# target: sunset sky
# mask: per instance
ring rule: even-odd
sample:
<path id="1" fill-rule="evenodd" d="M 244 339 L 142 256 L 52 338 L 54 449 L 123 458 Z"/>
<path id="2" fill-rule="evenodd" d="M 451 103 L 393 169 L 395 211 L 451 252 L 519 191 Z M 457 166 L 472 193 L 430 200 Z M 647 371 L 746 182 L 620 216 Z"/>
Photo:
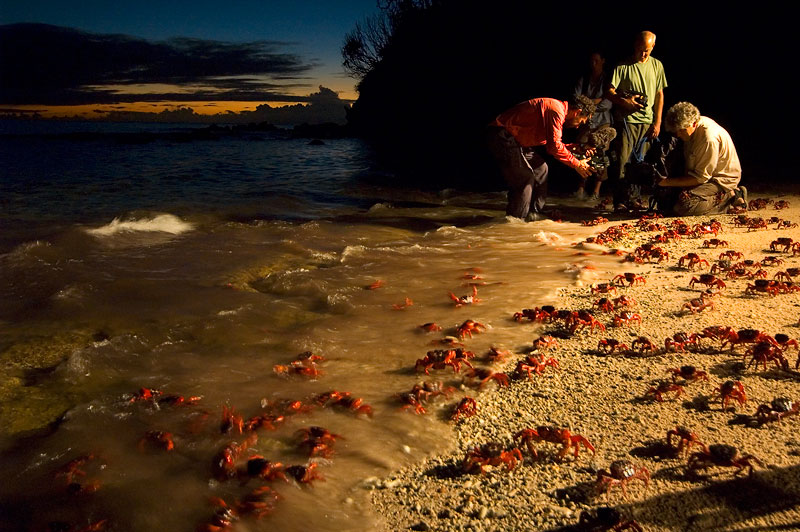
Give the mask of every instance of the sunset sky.
<path id="1" fill-rule="evenodd" d="M 355 100 L 354 79 L 347 77 L 342 68 L 340 50 L 345 34 L 366 17 L 379 11 L 375 0 L 238 0 L 227 3 L 207 1 L 104 1 L 4 0 L 0 17 L 0 109 L 37 111 L 44 116 L 101 116 L 106 110 L 155 112 L 189 106 L 199 114 L 251 111 L 264 102 L 273 107 L 308 102 L 308 96 L 319 91 L 320 85 L 336 92 L 342 100 Z"/>

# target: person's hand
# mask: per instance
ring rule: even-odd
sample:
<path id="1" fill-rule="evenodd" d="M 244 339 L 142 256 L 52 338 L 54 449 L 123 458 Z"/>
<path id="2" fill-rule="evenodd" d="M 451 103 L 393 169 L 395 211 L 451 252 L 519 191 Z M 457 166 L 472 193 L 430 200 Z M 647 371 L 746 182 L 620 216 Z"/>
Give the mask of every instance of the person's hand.
<path id="1" fill-rule="evenodd" d="M 575 169 L 578 174 L 583 178 L 587 178 L 594 173 L 594 170 L 589 166 L 588 162 L 584 161 L 579 161 L 578 165 Z"/>
<path id="2" fill-rule="evenodd" d="M 622 101 L 626 112 L 631 113 L 637 112 L 645 107 L 634 94 L 628 98 L 623 98 Z"/>
<path id="3" fill-rule="evenodd" d="M 585 157 L 590 157 L 594 156 L 596 152 L 596 148 L 590 147 L 588 148 L 586 148 L 583 153 Z"/>
<path id="4" fill-rule="evenodd" d="M 658 137 L 660 133 L 660 124 L 653 123 L 648 129 L 645 135 L 647 137 L 651 139 Z"/>

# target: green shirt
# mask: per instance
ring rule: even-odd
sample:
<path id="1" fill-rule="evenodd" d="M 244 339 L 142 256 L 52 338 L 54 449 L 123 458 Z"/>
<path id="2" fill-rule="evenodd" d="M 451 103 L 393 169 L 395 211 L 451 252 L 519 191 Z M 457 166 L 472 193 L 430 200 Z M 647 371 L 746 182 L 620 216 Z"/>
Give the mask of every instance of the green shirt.
<path id="1" fill-rule="evenodd" d="M 653 107 L 657 93 L 667 87 L 666 79 L 662 63 L 651 55 L 645 63 L 631 62 L 618 65 L 613 72 L 611 84 L 616 90 L 630 90 L 640 92 L 647 95 L 648 106 L 641 110 L 626 116 L 626 122 L 634 124 L 653 124 Z"/>

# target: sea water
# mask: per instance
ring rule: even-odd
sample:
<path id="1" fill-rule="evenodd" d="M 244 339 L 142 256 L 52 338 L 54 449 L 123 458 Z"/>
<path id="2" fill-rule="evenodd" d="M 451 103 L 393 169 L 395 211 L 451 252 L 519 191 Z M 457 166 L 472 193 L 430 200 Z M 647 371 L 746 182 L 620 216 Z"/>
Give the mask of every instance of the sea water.
<path id="1" fill-rule="evenodd" d="M 553 302 L 560 287 L 587 281 L 608 259 L 571 247 L 590 233 L 590 227 L 547 221 L 526 224 L 503 216 L 504 194 L 409 190 L 373 183 L 369 148 L 353 139 L 331 140 L 320 146 L 270 133 L 181 143 L 162 136 L 143 144 L 129 144 L 112 135 L 131 127 L 59 125 L 36 131 L 15 131 L 0 138 L 0 158 L 3 162 L 0 273 L 0 452 L 0 528 L 15 530 L 77 529 L 105 520 L 106 530 L 191 530 L 208 524 L 224 502 L 237 517 L 233 530 L 375 530 L 381 523 L 369 505 L 369 493 L 393 470 L 453 445 L 452 408 L 461 397 L 493 393 L 493 384 L 480 391 L 451 369 L 417 373 L 414 364 L 468 318 L 486 325 L 487 330 L 463 341 L 481 366 L 491 345 L 524 353 L 538 329 L 511 319 L 519 309 Z M 290 415 L 274 430 L 258 429 L 258 439 L 236 458 L 237 469 L 255 454 L 287 466 L 314 463 L 321 479 L 307 483 L 214 478 L 213 463 L 222 448 L 247 436 L 220 430 L 223 408 L 232 408 L 246 419 L 291 401 L 301 401 L 314 409 Z M 422 381 L 443 381 L 457 391 L 432 403 L 424 416 L 403 409 L 396 396 Z M 264 484 L 281 495 L 272 512 L 258 519 L 237 509 L 237 501 Z M 319 425 L 338 435 L 330 455 L 310 456 L 297 431 Z M 372 415 L 315 405 L 314 396 L 334 390 L 348 392 L 372 407 Z M 307 350 L 323 357 L 316 378 L 275 373 Z M 199 399 L 194 404 L 170 405 L 131 400 L 142 387 Z M 175 447 L 168 452 L 142 438 L 150 431 L 170 432 Z M 107 128 L 80 139 L 67 129 L 82 127 Z M 91 456 L 71 477 L 64 473 L 70 460 Z M 472 295 L 476 286 L 478 302 L 459 306 L 452 298 Z M 435 321 L 444 330 L 428 333 L 418 326 Z"/>

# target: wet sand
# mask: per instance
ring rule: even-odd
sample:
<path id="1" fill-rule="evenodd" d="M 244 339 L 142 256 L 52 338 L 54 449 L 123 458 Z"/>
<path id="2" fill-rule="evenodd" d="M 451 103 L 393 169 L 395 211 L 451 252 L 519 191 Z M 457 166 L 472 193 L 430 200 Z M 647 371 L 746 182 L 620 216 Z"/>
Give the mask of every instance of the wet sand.
<path id="1" fill-rule="evenodd" d="M 757 329 L 771 335 L 800 336 L 800 292 L 746 294 L 747 278 L 730 279 L 718 273 L 726 285 L 714 299 L 714 307 L 695 313 L 682 307 L 707 287 L 688 284 L 707 269 L 678 267 L 679 258 L 693 252 L 713 265 L 725 250 L 737 250 L 754 262 L 773 255 L 784 263 L 762 267 L 770 280 L 777 272 L 800 267 L 800 255 L 770 250 L 770 243 L 780 237 L 800 240 L 798 228 L 750 230 L 734 226 L 734 215 L 717 215 L 723 227 L 717 238 L 728 242 L 718 247 L 703 247 L 710 235 L 657 244 L 669 253 L 669 259 L 641 264 L 619 262 L 610 268 L 595 262 L 605 248 L 586 243 L 575 245 L 576 259 L 583 266 L 575 282 L 549 301 L 519 300 L 519 310 L 550 304 L 558 309 L 587 310 L 604 294 L 591 294 L 590 285 L 608 281 L 623 271 L 645 278 L 646 283 L 618 289 L 610 298 L 628 295 L 638 302 L 631 310 L 642 318 L 616 327 L 612 318 L 622 310 L 595 313 L 608 329 L 590 332 L 588 327 L 573 334 L 558 324 L 522 321 L 517 326 L 529 332 L 531 341 L 544 334 L 556 337 L 559 345 L 544 353 L 558 360 L 560 371 L 547 367 L 541 376 L 513 380 L 508 388 L 488 384 L 484 391 L 468 393 L 477 399 L 477 415 L 454 423 L 454 441 L 450 448 L 385 477 L 364 483 L 388 530 L 586 530 L 577 526 L 580 513 L 604 506 L 614 506 L 627 519 L 634 519 L 647 531 L 698 530 L 800 530 L 800 437 L 796 434 L 800 415 L 761 425 L 754 419 L 757 407 L 781 396 L 800 402 L 800 374 L 795 369 L 797 348 L 787 348 L 788 370 L 770 362 L 765 369 L 743 354 L 751 346 L 722 347 L 720 342 L 704 338 L 699 348 L 665 351 L 665 340 L 678 332 L 699 333 L 706 327 L 718 325 L 739 329 Z M 579 456 L 558 460 L 559 444 L 537 442 L 538 460 L 522 446 L 523 459 L 510 472 L 503 466 L 487 467 L 484 474 L 466 474 L 461 466 L 468 451 L 493 441 L 511 450 L 516 432 L 541 425 L 567 428 L 586 437 L 596 449 L 594 455 L 582 446 Z M 678 426 L 688 427 L 705 445 L 728 444 L 760 460 L 751 477 L 731 467 L 713 467 L 693 473 L 687 472 L 687 459 L 665 444 L 667 433 Z M 649 486 L 637 479 L 627 483 L 627 498 L 616 485 L 605 495 L 596 490 L 597 473 L 619 459 L 650 471 Z M 747 216 L 800 221 L 800 197 L 759 194 L 753 197 L 789 200 L 789 208 L 776 210 L 772 204 Z M 647 336 L 656 346 L 654 353 L 605 353 L 597 347 L 600 340 L 613 339 L 629 345 L 639 336 Z M 740 381 L 746 390 L 747 403 L 733 402 L 723 409 L 716 390 L 727 380 Z M 608 246 L 631 251 L 664 231 L 648 232 L 631 229 L 630 236 Z M 516 354 L 491 369 L 512 373 L 518 361 L 533 350 L 532 343 L 506 346 Z M 708 373 L 709 381 L 672 380 L 672 369 L 687 365 Z M 664 381 L 682 386 L 682 395 L 668 390 L 659 402 L 647 391 Z M 481 317 L 500 323 L 513 318 L 488 303 L 481 308 Z M 683 218 L 691 226 L 713 217 Z M 538 282 L 532 274 L 529 286 L 518 286 L 522 295 Z M 597 226 L 598 232 L 623 222 L 614 221 Z M 668 226 L 676 218 L 663 218 L 657 223 Z M 493 337 L 491 343 L 503 346 L 503 338 Z"/>

